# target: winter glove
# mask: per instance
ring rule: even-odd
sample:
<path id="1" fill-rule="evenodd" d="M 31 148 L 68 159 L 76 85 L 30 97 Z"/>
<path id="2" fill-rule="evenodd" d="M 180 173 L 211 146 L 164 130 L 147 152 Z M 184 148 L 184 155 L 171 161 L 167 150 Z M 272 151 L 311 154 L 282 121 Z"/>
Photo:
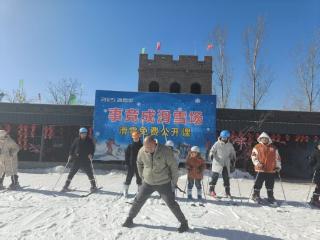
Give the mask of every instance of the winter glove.
<path id="1" fill-rule="evenodd" d="M 259 168 L 263 168 L 264 165 L 257 160 L 258 161 L 253 162 L 255 163 L 253 164 Z"/>

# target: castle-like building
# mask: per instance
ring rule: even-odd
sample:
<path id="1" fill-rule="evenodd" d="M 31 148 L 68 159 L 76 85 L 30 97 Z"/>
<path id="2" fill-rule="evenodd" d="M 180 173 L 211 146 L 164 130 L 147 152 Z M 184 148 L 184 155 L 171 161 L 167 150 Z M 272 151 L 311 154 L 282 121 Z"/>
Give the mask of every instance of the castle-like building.
<path id="1" fill-rule="evenodd" d="M 139 71 L 138 92 L 158 92 L 181 93 L 206 94 L 212 94 L 212 56 L 205 56 L 203 61 L 199 61 L 197 56 L 184 56 L 186 55 L 179 56 L 179 60 L 174 60 L 172 55 L 155 54 L 153 59 L 149 59 L 147 54 L 140 54 L 139 59 Z"/>

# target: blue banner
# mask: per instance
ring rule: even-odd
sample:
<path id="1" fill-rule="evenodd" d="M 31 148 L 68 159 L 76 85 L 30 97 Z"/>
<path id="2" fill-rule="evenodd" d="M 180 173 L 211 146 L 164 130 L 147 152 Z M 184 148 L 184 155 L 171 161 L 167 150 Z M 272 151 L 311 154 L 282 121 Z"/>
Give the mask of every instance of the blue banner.
<path id="1" fill-rule="evenodd" d="M 200 147 L 201 153 L 203 158 L 207 159 L 210 148 L 215 141 L 216 129 L 216 97 L 212 95 L 180 94 L 163 93 L 129 92 L 107 91 L 97 90 L 96 93 L 94 119 L 94 134 L 96 142 L 96 147 L 95 160 L 111 161 L 118 160 L 124 160 L 125 156 L 125 150 L 128 144 L 132 142 L 131 135 L 132 131 L 137 131 L 141 133 L 141 140 L 144 136 L 151 135 L 160 143 L 164 145 L 167 140 L 172 140 L 178 153 L 180 160 L 184 161 L 191 147 L 195 145 Z"/>

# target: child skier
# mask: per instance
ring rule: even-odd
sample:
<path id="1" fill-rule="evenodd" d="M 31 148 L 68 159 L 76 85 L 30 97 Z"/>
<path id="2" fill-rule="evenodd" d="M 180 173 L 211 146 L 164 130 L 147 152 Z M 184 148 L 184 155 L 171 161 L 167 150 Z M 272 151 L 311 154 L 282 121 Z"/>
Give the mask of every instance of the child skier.
<path id="1" fill-rule="evenodd" d="M 195 183 L 197 190 L 197 196 L 198 200 L 202 200 L 202 187 L 201 182 L 203 178 L 203 174 L 206 167 L 205 161 L 201 158 L 200 150 L 198 146 L 193 146 L 188 156 L 186 161 L 186 165 L 188 172 L 188 190 L 187 194 L 188 200 L 192 200 L 192 189 Z"/>
<path id="2" fill-rule="evenodd" d="M 236 158 L 236 153 L 234 148 L 232 144 L 229 140 L 230 136 L 230 131 L 226 130 L 221 131 L 221 132 L 217 142 L 213 145 L 210 151 L 209 156 L 212 161 L 212 177 L 209 190 L 211 196 L 215 198 L 216 197 L 215 186 L 218 180 L 220 174 L 222 174 L 225 190 L 226 197 L 231 198 L 230 187 L 230 179 L 229 181 L 230 169 L 234 166 Z"/>
<path id="3" fill-rule="evenodd" d="M 252 200 L 256 202 L 261 202 L 260 191 L 264 181 L 267 190 L 268 202 L 273 203 L 275 202 L 273 191 L 275 179 L 275 172 L 279 172 L 281 169 L 281 160 L 277 149 L 272 145 L 272 141 L 267 133 L 263 132 L 257 139 L 258 143 L 252 150 L 251 158 L 255 168 L 257 175 L 254 186 L 254 192 L 252 196 Z"/>

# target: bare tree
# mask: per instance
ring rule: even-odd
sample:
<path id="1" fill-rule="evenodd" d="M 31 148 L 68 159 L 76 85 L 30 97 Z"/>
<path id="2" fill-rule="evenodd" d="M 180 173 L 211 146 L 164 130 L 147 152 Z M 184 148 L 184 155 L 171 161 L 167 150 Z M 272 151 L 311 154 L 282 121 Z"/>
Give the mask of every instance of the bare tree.
<path id="1" fill-rule="evenodd" d="M 231 74 L 231 69 L 227 58 L 225 49 L 227 36 L 226 30 L 219 26 L 214 29 L 212 36 L 212 40 L 214 44 L 215 48 L 214 53 L 215 56 L 213 77 L 214 79 L 214 91 L 217 95 L 218 105 L 221 108 L 226 108 L 228 104 L 231 88 L 232 79 Z"/>
<path id="2" fill-rule="evenodd" d="M 303 102 L 308 104 L 305 106 L 309 112 L 314 111 L 319 99 L 320 89 L 320 43 L 319 36 L 320 38 L 320 33 L 318 33 L 308 46 L 304 50 L 299 53 L 300 58 L 298 61 L 296 68 L 296 74 L 299 86 L 300 86 L 299 91 L 299 95 L 303 97 Z"/>
<path id="3" fill-rule="evenodd" d="M 48 100 L 52 103 L 57 104 L 66 104 L 64 105 L 72 104 L 81 103 L 82 99 L 83 91 L 81 84 L 79 83 L 77 79 L 73 79 L 71 78 L 67 79 L 65 78 L 55 83 L 49 82 L 48 84 L 48 88 L 47 88 L 49 95 L 50 99 Z"/>
<path id="4" fill-rule="evenodd" d="M 6 99 L 11 103 L 27 103 L 27 96 L 25 91 L 24 88 L 19 87 L 18 89 L 14 89 L 11 94 L 9 93 L 5 94 Z"/>
<path id="5" fill-rule="evenodd" d="M 263 41 L 264 37 L 265 27 L 265 21 L 263 17 L 258 17 L 256 25 L 252 27 L 247 28 L 244 33 L 244 41 L 246 61 L 248 69 L 248 77 L 249 75 L 248 88 L 252 91 L 244 93 L 246 98 L 254 111 L 258 106 L 262 99 L 266 96 L 269 89 L 273 81 L 270 70 L 261 62 L 261 54 Z"/>

